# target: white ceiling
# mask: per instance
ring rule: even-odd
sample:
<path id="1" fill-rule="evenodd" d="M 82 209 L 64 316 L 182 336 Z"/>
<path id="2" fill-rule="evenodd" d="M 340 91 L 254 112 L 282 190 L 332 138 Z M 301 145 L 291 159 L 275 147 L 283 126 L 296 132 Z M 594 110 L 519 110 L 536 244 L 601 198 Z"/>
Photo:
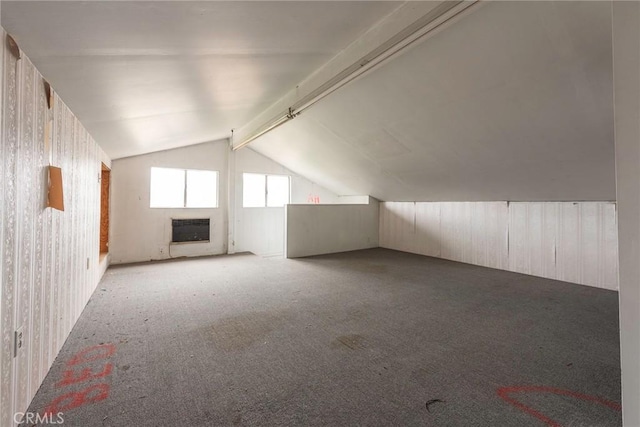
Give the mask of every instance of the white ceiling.
<path id="1" fill-rule="evenodd" d="M 609 2 L 494 2 L 486 4 L 458 22 L 373 72 L 324 99 L 298 117 L 252 143 L 252 148 L 340 194 L 369 194 L 383 200 L 403 201 L 456 200 L 615 200 L 615 177 L 612 92 L 611 7 Z"/>
<path id="2" fill-rule="evenodd" d="M 112 159 L 229 137 L 231 129 L 243 125 L 401 4 L 397 2 L 272 2 L 110 1 L 2 1 L 2 24 L 107 153 Z"/>
<path id="3" fill-rule="evenodd" d="M 251 143 L 250 147 L 340 195 L 369 194 L 382 200 L 615 200 L 612 83 L 611 2 L 489 2 L 488 3 L 374 71 L 325 98 L 293 120 Z M 401 4 L 374 2 L 60 2 L 2 2 L 2 23 L 109 155 L 115 158 L 228 137 L 230 129 L 244 125 Z"/>

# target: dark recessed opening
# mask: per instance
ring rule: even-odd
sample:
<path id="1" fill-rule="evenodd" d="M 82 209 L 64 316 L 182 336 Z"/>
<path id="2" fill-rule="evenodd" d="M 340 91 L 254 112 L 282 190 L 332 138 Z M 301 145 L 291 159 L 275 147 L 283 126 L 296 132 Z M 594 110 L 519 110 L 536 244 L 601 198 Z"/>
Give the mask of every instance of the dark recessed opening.
<path id="1" fill-rule="evenodd" d="M 210 241 L 210 218 L 204 219 L 172 219 L 172 242 L 185 242 Z"/>

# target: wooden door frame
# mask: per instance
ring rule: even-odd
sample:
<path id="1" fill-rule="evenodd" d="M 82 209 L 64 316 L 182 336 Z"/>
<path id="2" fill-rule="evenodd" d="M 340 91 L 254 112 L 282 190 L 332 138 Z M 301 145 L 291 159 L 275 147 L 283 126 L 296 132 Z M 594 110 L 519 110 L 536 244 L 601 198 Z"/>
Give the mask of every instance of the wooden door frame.
<path id="1" fill-rule="evenodd" d="M 100 198 L 100 255 L 106 255 L 109 251 L 109 241 L 110 219 L 110 174 L 111 170 L 103 163 L 101 165 L 101 172 L 100 187 L 101 185 Z"/>

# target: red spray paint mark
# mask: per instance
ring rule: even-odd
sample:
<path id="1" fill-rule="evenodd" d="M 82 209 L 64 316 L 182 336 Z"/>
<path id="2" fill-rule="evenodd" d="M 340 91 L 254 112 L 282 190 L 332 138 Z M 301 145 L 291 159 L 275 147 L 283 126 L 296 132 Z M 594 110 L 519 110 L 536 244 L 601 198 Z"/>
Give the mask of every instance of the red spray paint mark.
<path id="1" fill-rule="evenodd" d="M 82 369 L 76 365 L 89 363 L 98 360 L 108 358 L 114 354 L 116 349 L 114 344 L 109 343 L 94 346 L 83 349 L 76 354 L 67 362 L 67 366 L 72 368 L 64 371 L 63 378 L 54 386 L 59 387 L 65 387 L 70 385 L 88 381 L 95 379 L 108 377 L 112 372 L 114 366 L 110 363 L 106 362 L 101 371 L 94 373 L 92 369 L 88 367 Z M 98 383 L 90 386 L 79 392 L 71 392 L 59 396 L 50 403 L 45 409 L 43 415 L 57 414 L 63 412 L 85 405 L 101 401 L 108 397 L 110 390 L 109 384 L 105 383 Z"/>
<path id="2" fill-rule="evenodd" d="M 63 379 L 55 385 L 58 387 L 62 387 L 96 378 L 101 378 L 110 375 L 112 371 L 113 366 L 111 363 L 107 363 L 104 367 L 102 371 L 94 374 L 92 373 L 91 368 L 87 368 L 83 369 L 79 375 L 75 376 L 75 370 L 66 370 L 63 374 Z"/>
<path id="3" fill-rule="evenodd" d="M 537 392 L 554 394 L 567 396 L 604 406 L 614 410 L 621 411 L 621 404 L 594 396 L 582 394 L 577 392 L 550 387 L 540 386 L 516 386 L 514 387 L 503 387 L 498 389 L 497 393 L 502 399 L 532 416 L 552 427 L 561 427 L 561 424 L 551 419 L 542 413 L 530 407 L 511 397 L 510 394 L 520 392 Z"/>
<path id="4" fill-rule="evenodd" d="M 116 348 L 114 344 L 109 343 L 94 346 L 84 349 L 77 353 L 67 364 L 69 366 L 85 363 L 109 357 L 115 353 Z"/>
<path id="5" fill-rule="evenodd" d="M 307 199 L 307 203 L 316 204 L 320 204 L 320 197 L 316 195 L 309 194 Z"/>
<path id="6" fill-rule="evenodd" d="M 62 395 L 57 398 L 48 405 L 44 412 L 44 415 L 55 414 L 73 409 L 88 403 L 94 403 L 106 399 L 109 393 L 109 385 L 104 383 L 91 386 L 80 392 L 73 392 Z"/>

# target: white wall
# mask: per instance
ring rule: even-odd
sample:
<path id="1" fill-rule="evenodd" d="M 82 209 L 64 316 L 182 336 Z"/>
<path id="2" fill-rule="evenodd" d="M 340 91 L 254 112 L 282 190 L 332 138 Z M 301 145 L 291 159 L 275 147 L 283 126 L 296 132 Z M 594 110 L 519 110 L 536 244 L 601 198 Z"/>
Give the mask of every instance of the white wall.
<path id="1" fill-rule="evenodd" d="M 496 268 L 505 268 L 507 264 L 507 224 L 508 214 L 506 202 L 442 202 L 426 203 L 404 202 L 386 202 L 380 204 L 380 246 L 389 248 Z"/>
<path id="2" fill-rule="evenodd" d="M 264 256 L 284 256 L 284 208 L 242 208 L 242 174 L 246 172 L 285 175 L 291 176 L 291 202 L 296 203 L 308 203 L 315 201 L 326 203 L 339 203 L 343 199 L 248 148 L 231 152 L 226 140 L 114 160 L 112 170 L 112 235 L 110 241 L 110 254 L 112 263 L 123 263 L 165 259 L 181 256 L 197 256 L 248 251 Z M 149 207 L 151 167 L 158 167 L 218 170 L 218 209 L 162 209 Z M 211 218 L 211 242 L 205 243 L 171 244 L 171 218 Z M 362 197 L 344 197 L 345 203 L 362 203 Z M 230 173 L 233 178 L 229 186 Z"/>
<path id="3" fill-rule="evenodd" d="M 286 205 L 286 258 L 292 258 L 378 247 L 379 202 L 371 197 L 369 203 L 365 205 Z"/>
<path id="4" fill-rule="evenodd" d="M 623 425 L 630 427 L 640 425 L 640 343 L 640 148 L 640 4 L 636 2 L 612 2 L 613 20 L 613 40 L 615 119 L 616 181 L 617 200 L 619 211 L 620 294 L 620 315 Z"/>
<path id="5" fill-rule="evenodd" d="M 112 237 L 110 243 L 111 263 L 123 263 L 167 259 L 172 257 L 209 255 L 226 253 L 227 165 L 228 145 L 227 141 L 215 141 L 192 146 L 121 159 L 114 160 L 112 166 L 112 213 L 111 217 Z M 218 171 L 218 208 L 207 209 L 203 208 L 168 209 L 160 208 L 150 208 L 150 167 L 160 167 L 211 170 Z M 185 244 L 171 244 L 172 234 L 171 218 L 211 218 L 211 238 L 209 242 L 197 242 Z"/>
<path id="6" fill-rule="evenodd" d="M 508 270 L 533 275 L 609 289 L 618 289 L 618 262 L 616 216 L 616 204 L 611 202 L 579 202 L 574 203 L 509 203 L 509 266 Z"/>
<path id="7" fill-rule="evenodd" d="M 356 196 L 342 198 L 285 168 L 281 165 L 248 148 L 244 148 L 234 153 L 235 159 L 235 219 L 234 248 L 235 252 L 249 251 L 264 256 L 284 256 L 285 218 L 284 208 L 242 208 L 243 194 L 242 187 L 243 173 L 256 173 L 286 175 L 291 176 L 291 203 L 299 204 L 318 203 L 328 204 L 341 203 L 356 203 L 364 201 Z"/>
<path id="8" fill-rule="evenodd" d="M 100 187 L 99 178 L 101 160 L 109 165 L 107 157 L 59 97 L 55 95 L 52 111 L 47 109 L 42 78 L 24 53 L 19 61 L 6 51 L 3 32 L 0 50 L 2 61 L 2 108 L 0 162 L 0 325 L 2 344 L 0 348 L 0 426 L 13 426 L 13 414 L 26 409 L 100 279 L 104 266 L 99 266 Z M 62 168 L 65 211 L 61 212 L 46 207 L 47 176 L 45 172 L 51 155 L 51 163 Z M 24 328 L 24 346 L 16 358 L 12 357 L 14 330 Z M 45 124 L 49 118 L 53 118 L 53 131 L 47 148 L 45 144 Z"/>
<path id="9" fill-rule="evenodd" d="M 388 202 L 380 204 L 380 246 L 388 248 L 484 266 L 610 289 L 617 289 L 617 240 L 615 204 L 611 202 L 520 202 L 516 203 L 498 202 Z"/>

